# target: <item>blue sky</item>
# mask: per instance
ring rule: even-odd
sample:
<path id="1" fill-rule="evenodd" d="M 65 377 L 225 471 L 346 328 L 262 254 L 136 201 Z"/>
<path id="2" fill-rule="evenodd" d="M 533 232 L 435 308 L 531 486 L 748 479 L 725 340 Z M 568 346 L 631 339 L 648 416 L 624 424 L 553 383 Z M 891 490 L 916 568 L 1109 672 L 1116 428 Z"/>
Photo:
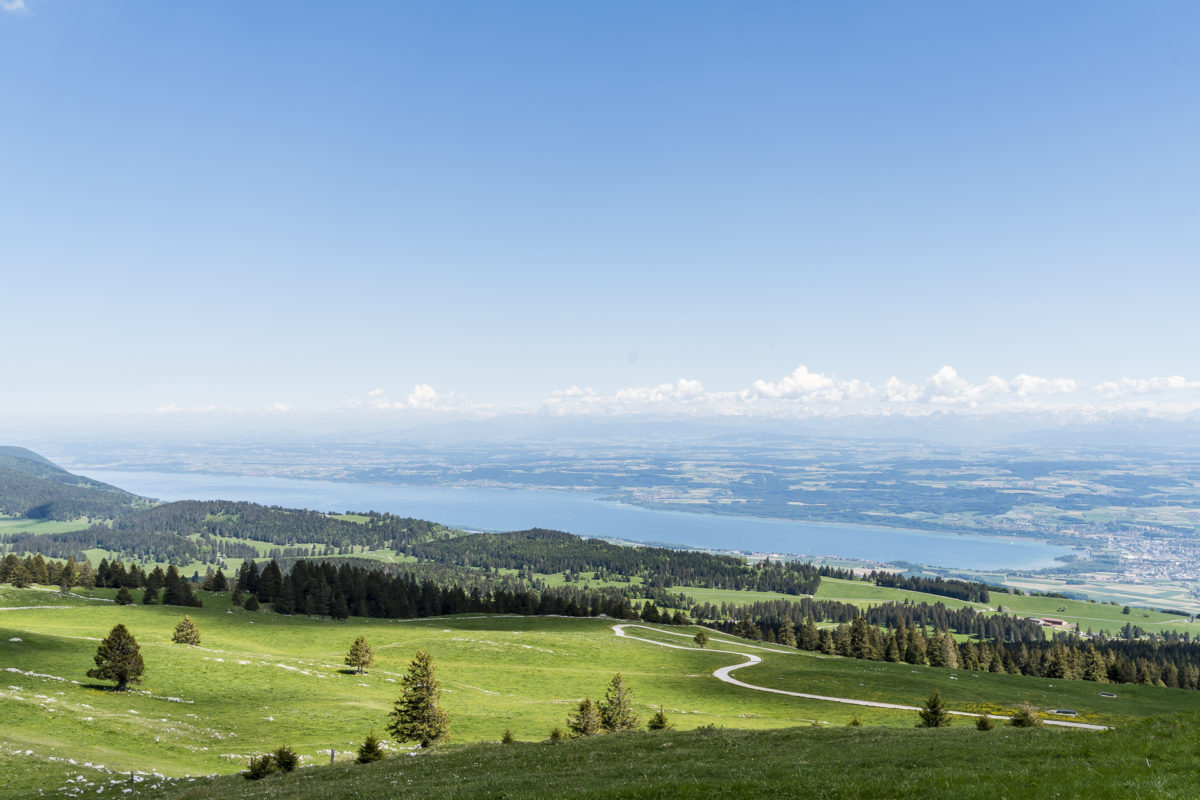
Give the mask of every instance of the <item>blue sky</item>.
<path id="1" fill-rule="evenodd" d="M 67 415 L 187 410 L 476 410 L 634 411 L 645 406 L 709 412 L 971 408 L 1125 404 L 1180 410 L 1199 406 L 1200 187 L 1200 7 L 1193 3 L 771 3 L 661 2 L 289 3 L 2 0 L 0 43 L 0 268 L 3 284 L 0 413 Z"/>

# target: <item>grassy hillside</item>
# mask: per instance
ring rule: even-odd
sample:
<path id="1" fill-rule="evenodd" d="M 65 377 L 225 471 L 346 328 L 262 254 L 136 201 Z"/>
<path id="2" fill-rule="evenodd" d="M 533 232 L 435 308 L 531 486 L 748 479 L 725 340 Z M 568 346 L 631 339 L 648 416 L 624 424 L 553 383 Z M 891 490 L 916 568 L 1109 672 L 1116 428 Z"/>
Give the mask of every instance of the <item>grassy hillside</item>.
<path id="1" fill-rule="evenodd" d="M 0 515 L 33 519 L 72 520 L 87 517 L 107 519 L 124 510 L 144 502 L 141 498 L 107 484 L 67 472 L 41 456 L 24 448 L 5 446 L 0 448 Z"/>
<path id="2" fill-rule="evenodd" d="M 250 754 L 289 744 L 311 763 L 326 762 L 329 747 L 346 755 L 372 729 L 382 734 L 401 675 L 417 649 L 429 650 L 437 663 L 456 744 L 498 739 L 507 728 L 521 741 L 541 741 L 582 696 L 600 697 L 612 673 L 621 672 L 633 686 L 643 719 L 661 704 L 681 732 L 711 725 L 732 729 L 762 730 L 811 725 L 841 727 L 857 716 L 865 725 L 907 730 L 916 720 L 912 712 L 868 708 L 757 692 L 717 682 L 711 671 L 743 660 L 714 648 L 744 649 L 748 643 L 715 637 L 708 649 L 670 649 L 614 636 L 610 620 L 489 616 L 396 621 L 355 619 L 343 622 L 234 611 L 223 597 L 202 593 L 206 607 L 189 610 L 203 634 L 200 648 L 170 644 L 170 633 L 185 609 L 159 606 L 118 606 L 106 601 L 112 590 L 97 590 L 93 599 L 0 587 L 0 669 L 6 670 L 0 694 L 0 765 L 11 777 L 0 796 L 23 797 L 63 785 L 84 761 L 104 765 L 105 771 L 84 770 L 90 777 L 140 770 L 174 777 L 236 772 Z M 918 704 L 938 686 L 952 709 L 1003 710 L 1022 700 L 1079 710 L 1083 719 L 1126 727 L 1143 715 L 1165 710 L 1200 709 L 1200 692 L 968 673 L 852 660 L 768 648 L 762 664 L 736 672 L 740 680 L 791 690 Z M 146 682 L 136 693 L 110 693 L 86 677 L 98 641 L 119 621 L 139 639 L 147 668 Z M 358 634 L 367 635 L 378 657 L 368 676 L 346 674 L 341 660 Z M 1117 698 L 1101 698 L 1102 689 L 1112 689 Z M 629 747 L 660 747 L 655 741 Z"/>
<path id="3" fill-rule="evenodd" d="M 1181 716 L 1142 724 L 1109 734 L 1001 728 L 985 733 L 964 726 L 930 730 L 873 728 L 797 728 L 773 731 L 704 730 L 622 734 L 561 743 L 479 744 L 423 753 L 413 758 L 392 758 L 366 766 L 348 764 L 307 769 L 250 783 L 236 776 L 167 786 L 161 796 L 173 800 L 274 798 L 331 800 L 349 797 L 507 798 L 511 800 L 695 798 L 741 800 L 754 797 L 854 799 L 894 798 L 976 800 L 1022 797 L 1095 798 L 1193 798 L 1200 789 L 1191 734 L 1200 719 Z"/>

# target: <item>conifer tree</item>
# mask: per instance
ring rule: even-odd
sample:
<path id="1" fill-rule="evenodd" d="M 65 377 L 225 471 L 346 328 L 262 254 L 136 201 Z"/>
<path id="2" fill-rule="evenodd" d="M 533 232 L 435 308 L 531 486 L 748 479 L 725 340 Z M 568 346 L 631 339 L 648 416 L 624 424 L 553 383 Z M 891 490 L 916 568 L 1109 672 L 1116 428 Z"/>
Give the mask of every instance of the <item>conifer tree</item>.
<path id="1" fill-rule="evenodd" d="M 31 585 L 32 581 L 31 575 L 26 567 L 23 563 L 18 563 L 9 574 L 9 581 L 15 588 L 26 588 Z"/>
<path id="2" fill-rule="evenodd" d="M 118 691 L 124 691 L 130 682 L 141 683 L 140 677 L 144 672 L 144 663 L 139 651 L 139 646 L 135 639 L 123 624 L 117 624 L 106 638 L 102 640 L 94 657 L 96 667 L 86 673 L 88 677 L 116 681 Z"/>
<path id="3" fill-rule="evenodd" d="M 118 591 L 115 597 L 115 603 L 119 605 L 127 605 L 132 604 L 133 600 L 128 588 L 122 586 Z"/>
<path id="4" fill-rule="evenodd" d="M 356 763 L 365 764 L 380 760 L 384 758 L 385 754 L 373 732 L 370 732 L 360 747 L 357 752 Z"/>
<path id="5" fill-rule="evenodd" d="M 638 724 L 638 716 L 632 707 L 633 693 L 625 683 L 621 675 L 617 672 L 611 680 L 604 699 L 599 705 L 599 710 L 603 727 L 610 732 L 614 732 L 635 729 Z"/>
<path id="6" fill-rule="evenodd" d="M 693 638 L 695 643 L 702 648 L 706 647 L 709 640 L 707 633 L 703 630 L 700 630 Z"/>
<path id="7" fill-rule="evenodd" d="M 976 720 L 976 728 L 979 730 L 986 731 L 994 729 L 994 721 L 986 713 L 980 715 Z"/>
<path id="8" fill-rule="evenodd" d="M 88 560 L 85 558 L 79 566 L 78 586 L 87 589 L 91 589 L 95 588 L 96 582 L 96 576 L 95 571 Z"/>
<path id="9" fill-rule="evenodd" d="M 597 735 L 602 729 L 602 722 L 599 710 L 590 698 L 584 698 L 579 704 L 576 710 L 568 714 L 567 721 L 568 729 L 574 737 L 583 737 Z"/>
<path id="10" fill-rule="evenodd" d="M 663 707 L 660 705 L 657 711 L 649 719 L 647 725 L 648 730 L 654 731 L 659 730 L 666 730 L 673 727 L 667 718 Z"/>
<path id="11" fill-rule="evenodd" d="M 950 718 L 939 692 L 936 688 L 934 694 L 927 699 L 925 706 L 919 712 L 920 721 L 917 727 L 942 727 L 950 724 Z"/>
<path id="12" fill-rule="evenodd" d="M 64 597 L 78 581 L 79 574 L 77 565 L 73 558 L 70 557 L 59 573 L 57 582 L 60 587 L 60 595 Z"/>
<path id="13" fill-rule="evenodd" d="M 388 731 L 398 742 L 418 741 L 422 747 L 428 747 L 446 738 L 449 730 L 448 716 L 438 703 L 440 696 L 440 684 L 434 675 L 434 665 L 431 657 L 426 651 L 418 651 L 407 672 L 401 679 L 402 694 L 395 702 Z"/>
<path id="14" fill-rule="evenodd" d="M 797 647 L 797 642 L 794 625 L 790 618 L 785 618 L 780 630 L 778 637 L 778 643 L 791 648 Z"/>
<path id="15" fill-rule="evenodd" d="M 152 585 L 148 585 L 146 589 L 143 591 L 142 604 L 148 605 L 152 604 L 156 604 L 159 598 L 158 595 L 158 589 Z"/>
<path id="16" fill-rule="evenodd" d="M 260 604 L 256 595 L 250 595 L 246 600 L 244 606 L 245 610 L 251 612 L 255 612 L 259 610 Z"/>
<path id="17" fill-rule="evenodd" d="M 175 565 L 170 565 L 165 576 L 163 600 L 163 605 L 183 605 L 183 582 Z"/>
<path id="18" fill-rule="evenodd" d="M 172 642 L 179 644 L 195 645 L 199 645 L 200 641 L 200 634 L 198 628 L 189 616 L 185 615 L 185 617 L 179 621 L 172 636 Z"/>
<path id="19" fill-rule="evenodd" d="M 813 651 L 818 649 L 820 645 L 820 641 L 819 630 L 816 624 L 814 617 L 810 614 L 801 627 L 799 646 L 806 650 Z"/>
<path id="20" fill-rule="evenodd" d="M 373 662 L 373 650 L 368 643 L 365 636 L 359 635 L 353 643 L 344 661 L 345 664 L 355 669 L 358 674 L 363 674 L 366 668 L 370 667 Z"/>
<path id="21" fill-rule="evenodd" d="M 276 766 L 283 772 L 291 772 L 298 766 L 299 762 L 298 754 L 291 748 L 286 746 L 282 746 L 273 753 L 273 758 Z"/>

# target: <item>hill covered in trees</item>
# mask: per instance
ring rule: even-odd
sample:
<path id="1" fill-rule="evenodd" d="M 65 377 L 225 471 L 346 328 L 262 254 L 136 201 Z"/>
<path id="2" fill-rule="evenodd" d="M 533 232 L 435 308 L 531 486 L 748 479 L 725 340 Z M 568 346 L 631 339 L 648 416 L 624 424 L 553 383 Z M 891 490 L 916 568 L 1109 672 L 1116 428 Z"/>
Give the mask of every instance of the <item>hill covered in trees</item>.
<path id="1" fill-rule="evenodd" d="M 110 519 L 148 501 L 110 485 L 68 472 L 36 453 L 22 447 L 2 446 L 0 450 L 0 514 L 17 517 L 56 520 L 70 520 L 82 518 Z"/>

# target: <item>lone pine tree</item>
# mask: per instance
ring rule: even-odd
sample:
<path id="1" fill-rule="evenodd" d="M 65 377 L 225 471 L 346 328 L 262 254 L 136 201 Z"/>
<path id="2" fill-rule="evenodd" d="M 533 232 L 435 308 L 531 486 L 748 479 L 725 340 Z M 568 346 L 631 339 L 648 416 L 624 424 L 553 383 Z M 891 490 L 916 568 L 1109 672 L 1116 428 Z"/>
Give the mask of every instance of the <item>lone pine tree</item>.
<path id="1" fill-rule="evenodd" d="M 88 677 L 116 681 L 118 691 L 124 691 L 130 682 L 141 683 L 140 677 L 144 672 L 144 663 L 139 651 L 139 646 L 135 639 L 123 624 L 117 624 L 106 638 L 102 640 L 94 657 L 96 667 L 86 673 Z"/>
<path id="2" fill-rule="evenodd" d="M 357 751 L 356 763 L 365 764 L 380 760 L 384 758 L 385 754 L 373 732 L 370 732 Z"/>
<path id="3" fill-rule="evenodd" d="M 942 727 L 950 724 L 950 717 L 940 696 L 940 691 L 935 688 L 934 694 L 927 699 L 925 707 L 919 710 L 920 721 L 917 727 Z"/>
<path id="4" fill-rule="evenodd" d="M 194 645 L 200 645 L 200 635 L 197 625 L 189 618 L 191 617 L 186 615 L 175 627 L 172 637 L 172 642 L 179 644 Z"/>
<path id="5" fill-rule="evenodd" d="M 373 662 L 373 650 L 368 643 L 364 636 L 359 635 L 352 645 L 344 661 L 345 664 L 355 669 L 358 674 L 363 674 L 366 668 L 370 667 Z"/>
<path id="6" fill-rule="evenodd" d="M 407 672 L 401 679 L 402 694 L 395 702 L 394 710 L 389 714 L 391 721 L 387 729 L 398 742 L 417 741 L 423 747 L 428 747 L 448 736 L 449 724 L 447 713 L 439 707 L 440 685 L 435 676 L 432 658 L 426 651 L 418 651 Z"/>
<path id="7" fill-rule="evenodd" d="M 599 706 L 602 725 L 607 731 L 614 732 L 635 729 L 638 724 L 638 716 L 633 709 L 633 692 L 625 683 L 621 675 L 617 672 L 611 680 L 604 699 Z"/>

